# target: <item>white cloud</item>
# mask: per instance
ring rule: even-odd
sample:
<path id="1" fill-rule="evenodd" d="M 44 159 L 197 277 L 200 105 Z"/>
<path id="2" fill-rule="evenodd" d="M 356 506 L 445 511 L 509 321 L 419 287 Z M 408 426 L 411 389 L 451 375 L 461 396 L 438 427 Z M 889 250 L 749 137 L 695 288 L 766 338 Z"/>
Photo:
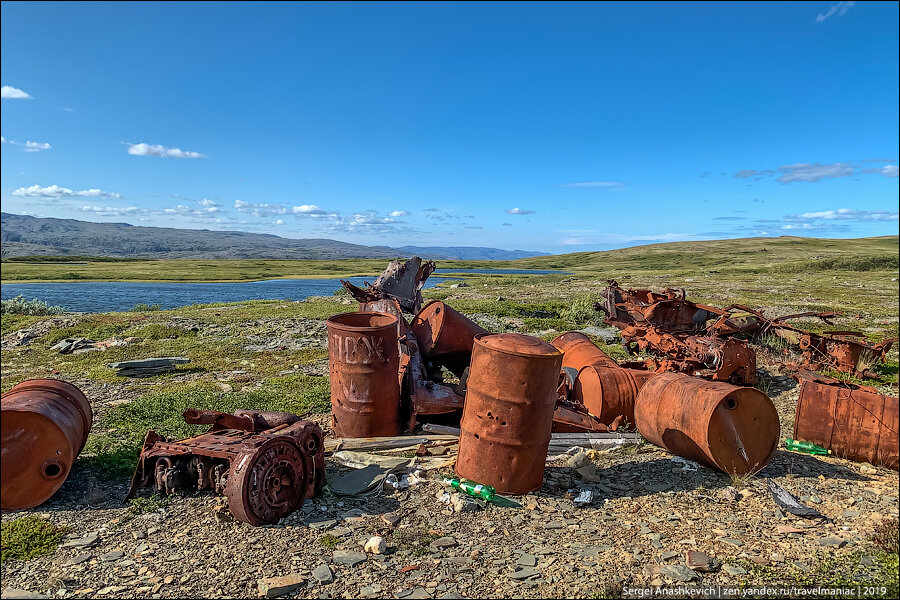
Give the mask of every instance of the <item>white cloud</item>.
<path id="1" fill-rule="evenodd" d="M 900 216 L 899 212 L 859 210 L 844 208 L 839 209 L 805 213 L 798 215 L 789 215 L 784 218 L 790 221 L 840 220 L 853 221 L 897 221 Z"/>
<path id="2" fill-rule="evenodd" d="M 42 143 L 31 141 L 26 141 L 24 149 L 25 152 L 39 152 L 43 150 L 48 150 L 52 148 L 51 144 L 47 143 Z"/>
<path id="3" fill-rule="evenodd" d="M 612 181 L 589 181 L 585 182 L 579 182 L 563 184 L 560 187 L 569 188 L 594 189 L 620 189 L 625 187 L 624 182 Z"/>
<path id="4" fill-rule="evenodd" d="M 20 89 L 10 86 L 3 85 L 0 89 L 0 96 L 3 99 L 32 99 L 32 96 Z"/>
<path id="5" fill-rule="evenodd" d="M 184 205 L 178 205 L 174 207 L 165 208 L 158 214 L 188 216 L 202 218 L 217 216 L 215 214 L 221 212 L 221 208 L 217 206 L 206 206 L 200 209 Z"/>
<path id="6" fill-rule="evenodd" d="M 46 198 L 85 197 L 104 197 L 118 199 L 122 197 L 119 193 L 109 192 L 97 188 L 77 191 L 55 185 L 44 187 L 37 185 L 19 188 L 12 192 L 13 195 L 18 196 Z"/>
<path id="7" fill-rule="evenodd" d="M 8 143 L 8 142 L 5 137 L 1 136 L 0 137 L 0 143 Z"/>
<path id="8" fill-rule="evenodd" d="M 505 212 L 512 215 L 524 215 L 535 214 L 535 210 L 530 210 L 522 209 L 517 207 L 510 209 L 505 209 Z"/>
<path id="9" fill-rule="evenodd" d="M 239 200 L 235 200 L 234 207 L 238 212 L 247 213 L 257 217 L 286 214 L 288 211 L 284 206 L 279 204 L 252 203 Z"/>
<path id="10" fill-rule="evenodd" d="M 325 216 L 329 214 L 328 212 L 313 204 L 294 206 L 290 209 L 293 214 L 302 216 L 319 217 Z"/>
<path id="11" fill-rule="evenodd" d="M 407 216 L 410 214 L 408 211 L 400 210 L 395 210 L 390 213 L 389 214 L 390 217 L 396 217 Z"/>
<path id="12" fill-rule="evenodd" d="M 855 6 L 855 1 L 840 1 L 830 7 L 827 12 L 818 14 L 816 18 L 816 22 L 822 22 L 836 14 L 840 17 L 844 16 L 849 9 Z"/>
<path id="13" fill-rule="evenodd" d="M 211 200 L 204 198 L 200 200 L 197 203 L 204 207 L 217 207 L 218 205 L 217 203 Z"/>
<path id="14" fill-rule="evenodd" d="M 286 222 L 282 219 L 278 219 L 273 222 L 274 225 L 282 225 Z"/>
<path id="15" fill-rule="evenodd" d="M 823 165 L 818 163 L 799 163 L 780 167 L 782 175 L 776 180 L 784 184 L 794 182 L 815 182 L 825 179 L 848 177 L 854 173 L 854 167 L 846 163 L 836 163 Z"/>
<path id="16" fill-rule="evenodd" d="M 128 154 L 139 156 L 153 156 L 165 158 L 205 158 L 206 155 L 196 152 L 188 151 L 184 151 L 178 148 L 167 148 L 161 145 L 152 145 L 144 143 L 132 144 L 128 143 Z"/>
<path id="17" fill-rule="evenodd" d="M 898 168 L 898 165 L 885 165 L 880 171 L 881 174 L 887 177 L 894 178 L 900 176 L 900 168 Z"/>
<path id="18" fill-rule="evenodd" d="M 129 216 L 137 214 L 145 214 L 146 210 L 135 206 L 125 207 L 106 207 L 86 205 L 75 209 L 84 212 L 89 212 L 99 216 Z"/>

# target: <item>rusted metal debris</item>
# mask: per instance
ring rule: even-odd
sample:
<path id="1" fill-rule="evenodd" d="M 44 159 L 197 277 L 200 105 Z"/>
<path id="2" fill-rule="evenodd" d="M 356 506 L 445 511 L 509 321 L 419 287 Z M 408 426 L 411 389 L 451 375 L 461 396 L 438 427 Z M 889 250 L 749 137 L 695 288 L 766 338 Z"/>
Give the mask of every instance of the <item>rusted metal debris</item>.
<path id="1" fill-rule="evenodd" d="M 840 382 L 836 383 L 825 383 L 815 380 L 815 376 L 800 377 L 802 382 L 795 416 L 794 439 L 811 442 L 831 450 L 834 456 L 881 465 L 897 470 L 900 466 L 900 399 L 880 394 L 873 389 Z"/>
<path id="2" fill-rule="evenodd" d="M 400 402 L 401 379 L 397 376 L 400 370 L 399 329 L 399 318 L 391 314 L 379 312 L 356 312 L 336 315 L 327 320 L 332 412 L 332 430 L 337 437 L 372 437 L 398 435 L 401 429 Z"/>
<path id="3" fill-rule="evenodd" d="M 727 383 L 710 381 L 677 373 L 663 373 L 649 380 L 638 393 L 635 409 L 635 420 L 639 431 L 644 438 L 672 453 L 720 470 L 729 474 L 744 474 L 758 471 L 769 463 L 779 443 L 780 429 L 778 414 L 772 401 L 762 392 L 753 388 L 733 386 Z"/>
<path id="4" fill-rule="evenodd" d="M 563 354 L 550 344 L 537 338 L 515 333 L 476 336 L 462 420 L 458 456 L 455 469 L 460 476 L 494 486 L 500 493 L 523 494 L 537 489 L 543 484 L 543 472 L 550 440 L 553 415 L 557 402 L 557 388 Z"/>
<path id="5" fill-rule="evenodd" d="M 475 336 L 489 332 L 441 301 L 433 301 L 426 305 L 414 318 L 411 326 L 420 350 L 432 365 L 445 367 L 456 375 L 461 376 L 470 362 Z"/>
<path id="6" fill-rule="evenodd" d="M 769 319 L 760 311 L 734 303 L 724 309 L 687 301 L 684 289 L 668 289 L 658 293 L 647 290 L 624 290 L 612 279 L 609 286 L 602 293 L 604 300 L 595 304 L 595 309 L 606 313 L 605 322 L 620 329 L 626 350 L 647 350 L 659 357 L 646 361 L 647 368 L 661 372 L 672 371 L 700 375 L 714 380 L 753 385 L 756 381 L 755 353 L 746 342 L 733 336 L 754 336 L 775 335 L 802 353 L 800 367 L 813 370 L 830 368 L 862 377 L 877 377 L 866 367 L 873 362 L 883 361 L 897 337 L 875 345 L 867 341 L 862 333 L 850 331 L 832 331 L 818 334 L 789 325 L 786 321 L 804 317 L 815 317 L 830 325 L 839 312 L 804 312 Z"/>
<path id="7" fill-rule="evenodd" d="M 421 308 L 422 302 L 421 290 L 426 280 L 435 269 L 435 264 L 432 260 L 423 262 L 419 257 L 415 256 L 404 263 L 399 261 L 392 261 L 385 270 L 372 285 L 366 284 L 366 288 L 360 288 L 344 280 L 340 281 L 354 299 L 361 303 L 373 302 L 386 298 L 396 300 L 404 311 L 413 314 L 417 313 Z"/>
<path id="8" fill-rule="evenodd" d="M 257 526 L 274 523 L 298 508 L 324 485 L 324 436 L 319 426 L 294 414 L 243 410 L 230 414 L 207 410 L 188 409 L 183 413 L 186 423 L 213 425 L 207 433 L 181 440 L 170 441 L 151 430 L 146 436 L 127 498 L 132 498 L 140 488 L 151 487 L 164 495 L 180 490 L 212 490 L 227 497 L 229 510 L 236 519 Z"/>
<path id="9" fill-rule="evenodd" d="M 19 383 L 0 397 L 2 456 L 0 492 L 0 505 L 4 511 L 27 509 L 40 505 L 56 493 L 68 477 L 73 462 L 84 447 L 92 422 L 93 415 L 89 401 L 77 387 L 64 381 L 52 379 L 31 379 Z"/>

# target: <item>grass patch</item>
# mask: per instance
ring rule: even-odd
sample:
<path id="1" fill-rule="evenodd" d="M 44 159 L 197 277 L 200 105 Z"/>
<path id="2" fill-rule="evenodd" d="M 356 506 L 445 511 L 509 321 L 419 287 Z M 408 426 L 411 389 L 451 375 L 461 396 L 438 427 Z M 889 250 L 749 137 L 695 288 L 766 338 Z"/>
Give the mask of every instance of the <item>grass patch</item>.
<path id="1" fill-rule="evenodd" d="M 158 323 L 153 323 L 134 329 L 128 330 L 128 335 L 142 338 L 146 340 L 176 339 L 182 337 L 195 337 L 197 332 L 179 327 L 166 325 Z"/>
<path id="2" fill-rule="evenodd" d="M 20 518 L 2 523 L 2 535 L 0 535 L 0 556 L 0 562 L 5 562 L 10 559 L 14 559 L 26 561 L 32 558 L 53 553 L 56 549 L 65 529 L 33 515 L 28 515 Z"/>
<path id="3" fill-rule="evenodd" d="M 184 422 L 183 411 L 188 408 L 208 409 L 231 413 L 238 409 L 277 411 L 306 415 L 327 411 L 330 407 L 330 386 L 327 378 L 298 375 L 268 379 L 259 389 L 224 394 L 212 383 L 182 385 L 147 395 L 132 402 L 114 407 L 104 415 L 97 430 L 103 433 L 92 433 L 89 437 L 82 458 L 86 466 L 95 468 L 108 475 L 122 476 L 133 472 L 145 434 L 151 429 L 170 439 L 180 439 L 201 433 L 209 427 L 204 425 L 190 425 Z"/>
<path id="4" fill-rule="evenodd" d="M 404 528 L 402 529 L 396 529 L 391 533 L 393 541 L 398 548 L 411 551 L 414 557 L 421 557 L 430 554 L 429 544 L 442 536 L 422 529 L 414 528 Z"/>
<path id="5" fill-rule="evenodd" d="M 141 514 L 154 513 L 168 505 L 172 496 L 161 496 L 155 493 L 148 497 L 137 497 L 129 500 L 129 506 L 128 510 L 129 514 L 136 516 Z"/>
<path id="6" fill-rule="evenodd" d="M 333 535 L 329 534 L 325 534 L 318 538 L 317 543 L 320 546 L 327 549 L 332 549 L 336 547 L 340 542 L 339 538 Z"/>
<path id="7" fill-rule="evenodd" d="M 38 316 L 57 315 L 66 312 L 64 308 L 60 306 L 52 306 L 45 302 L 38 299 L 27 300 L 23 295 L 19 295 L 11 299 L 0 301 L 0 311 L 3 314 L 12 314 Z"/>

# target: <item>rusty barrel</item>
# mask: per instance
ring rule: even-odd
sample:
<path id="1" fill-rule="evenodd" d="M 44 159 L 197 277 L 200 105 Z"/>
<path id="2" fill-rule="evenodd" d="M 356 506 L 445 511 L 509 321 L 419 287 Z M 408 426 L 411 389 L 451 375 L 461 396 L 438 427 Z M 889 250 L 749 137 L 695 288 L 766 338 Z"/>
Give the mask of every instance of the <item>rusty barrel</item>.
<path id="1" fill-rule="evenodd" d="M 794 439 L 811 442 L 832 450 L 834 456 L 881 465 L 897 470 L 900 462 L 900 399 L 860 389 L 853 389 L 838 385 L 827 385 L 805 380 L 802 385 L 796 411 L 794 429 Z"/>
<path id="2" fill-rule="evenodd" d="M 767 395 L 757 389 L 710 381 L 677 373 L 658 374 L 645 383 L 638 394 L 635 409 L 635 420 L 638 430 L 644 438 L 676 455 L 696 461 L 730 474 L 744 474 L 758 471 L 767 465 L 771 459 L 779 442 L 780 428 L 778 415 L 774 405 Z"/>
<path id="3" fill-rule="evenodd" d="M 476 335 L 488 333 L 488 332 L 460 313 L 441 301 L 433 301 L 424 307 L 414 318 L 411 326 L 422 355 L 428 360 L 433 360 L 446 365 L 448 369 L 459 375 L 468 364 Z"/>
<path id="4" fill-rule="evenodd" d="M 523 494 L 541 487 L 557 397 L 556 392 L 563 355 L 555 347 L 537 338 L 516 333 L 479 335 L 475 340 L 462 419 L 458 455 L 455 470 L 462 477 L 493 486 L 501 493 Z"/>
<path id="5" fill-rule="evenodd" d="M 354 438 L 363 437 L 391 436 L 400 434 L 400 385 L 398 377 L 400 360 L 399 341 L 399 321 L 396 316 L 378 312 L 356 312 L 336 315 L 327 320 L 332 412 L 333 436 Z"/>
<path id="6" fill-rule="evenodd" d="M 639 392 L 646 382 L 657 375 L 653 372 L 619 367 L 593 366 L 585 366 L 578 372 L 573 389 L 573 399 L 583 404 L 588 411 L 602 422 L 608 424 L 621 414 L 627 425 L 635 426 L 635 403 Z"/>
<path id="7" fill-rule="evenodd" d="M 52 379 L 33 379 L 19 383 L 0 397 L 2 452 L 0 503 L 3 510 L 16 510 L 32 508 L 41 504 L 53 495 L 64 483 L 76 458 L 83 448 L 88 436 L 93 416 L 89 401 L 77 387 L 64 381 Z"/>
<path id="8" fill-rule="evenodd" d="M 552 340 L 551 344 L 564 353 L 563 367 L 570 367 L 579 370 L 587 366 L 594 366 L 619 367 L 618 363 L 592 342 L 589 337 L 578 331 L 569 331 Z"/>

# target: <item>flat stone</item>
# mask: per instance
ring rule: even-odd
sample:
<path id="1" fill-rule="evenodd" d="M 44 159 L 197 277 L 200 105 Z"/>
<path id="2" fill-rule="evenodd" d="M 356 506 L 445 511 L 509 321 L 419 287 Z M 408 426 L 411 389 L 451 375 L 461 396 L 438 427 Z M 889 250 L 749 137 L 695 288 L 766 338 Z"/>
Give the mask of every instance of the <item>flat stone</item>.
<path id="1" fill-rule="evenodd" d="M 124 550 L 118 549 L 106 553 L 100 556 L 100 560 L 104 562 L 112 562 L 120 559 L 124 557 Z"/>
<path id="2" fill-rule="evenodd" d="M 64 548 L 84 548 L 91 547 L 97 544 L 98 540 L 98 535 L 95 533 L 91 534 L 88 534 L 83 537 L 74 539 L 66 542 L 60 547 Z"/>
<path id="3" fill-rule="evenodd" d="M 524 568 L 513 572 L 509 573 L 509 577 L 516 580 L 524 580 L 533 577 L 541 575 L 541 572 L 533 568 Z"/>
<path id="4" fill-rule="evenodd" d="M 8 587 L 3 589 L 1 596 L 4 600 L 8 598 L 11 599 L 45 599 L 49 597 L 39 593 L 10 587 Z"/>
<path id="5" fill-rule="evenodd" d="M 318 520 L 312 520 L 308 522 L 308 526 L 313 529 L 318 530 L 328 529 L 333 527 L 337 525 L 338 521 L 335 519 L 320 519 Z"/>
<path id="6" fill-rule="evenodd" d="M 849 510 L 844 510 L 842 514 L 842 517 L 847 518 L 854 518 L 859 517 L 860 513 L 860 511 L 856 510 L 851 510 L 847 509 Z"/>
<path id="7" fill-rule="evenodd" d="M 321 564 L 312 571 L 312 576 L 319 582 L 323 584 L 331 584 L 334 580 L 334 576 L 331 570 L 328 566 L 329 565 Z"/>
<path id="8" fill-rule="evenodd" d="M 686 554 L 686 563 L 689 568 L 703 572 L 716 572 L 721 566 L 721 562 L 713 557 L 704 554 L 698 551 L 690 550 Z"/>
<path id="9" fill-rule="evenodd" d="M 386 513 L 381 516 L 382 521 L 391 526 L 396 525 L 400 521 L 401 517 L 399 514 L 391 512 L 393 513 Z"/>
<path id="10" fill-rule="evenodd" d="M 288 595 L 299 589 L 305 582 L 305 578 L 295 573 L 276 577 L 265 578 L 258 580 L 258 590 L 260 595 L 269 598 L 273 598 Z"/>
<path id="11" fill-rule="evenodd" d="M 693 570 L 683 565 L 672 564 L 659 567 L 658 572 L 661 574 L 681 582 L 688 582 L 701 579 L 701 577 Z"/>
<path id="12" fill-rule="evenodd" d="M 67 564 L 70 565 L 77 565 L 85 562 L 91 559 L 92 555 L 89 553 L 84 553 L 77 555 L 69 560 Z"/>
<path id="13" fill-rule="evenodd" d="M 743 568 L 737 565 L 730 564 L 726 564 L 723 568 L 723 570 L 730 575 L 735 576 L 744 575 L 748 572 Z"/>
<path id="14" fill-rule="evenodd" d="M 563 529 L 565 526 L 565 524 L 559 521 L 552 520 L 554 521 L 547 522 L 544 526 L 545 529 Z"/>
<path id="15" fill-rule="evenodd" d="M 847 540 L 834 536 L 829 536 L 817 540 L 817 544 L 821 546 L 839 548 L 843 546 L 847 543 Z"/>
<path id="16" fill-rule="evenodd" d="M 535 556 L 526 553 L 521 555 L 517 560 L 517 565 L 524 567 L 535 567 L 537 563 L 537 559 Z"/>
<path id="17" fill-rule="evenodd" d="M 739 548 L 745 545 L 743 541 L 737 539 L 724 537 L 716 538 L 719 541 Z"/>
<path id="18" fill-rule="evenodd" d="M 338 564 L 346 565 L 352 567 L 366 561 L 366 554 L 357 551 L 339 550 L 335 550 L 333 553 L 333 561 Z"/>
<path id="19" fill-rule="evenodd" d="M 423 600 L 432 598 L 431 594 L 430 594 L 423 588 L 414 588 L 416 589 L 401 592 L 397 594 L 397 598 L 401 598 L 415 600 Z"/>
<path id="20" fill-rule="evenodd" d="M 454 547 L 458 545 L 457 541 L 454 538 L 447 536 L 436 539 L 429 544 L 429 548 L 431 551 L 435 551 L 446 548 Z"/>
<path id="21" fill-rule="evenodd" d="M 801 561 L 792 561 L 792 565 L 796 568 L 804 572 L 809 572 L 812 570 L 810 566 L 805 563 Z"/>

